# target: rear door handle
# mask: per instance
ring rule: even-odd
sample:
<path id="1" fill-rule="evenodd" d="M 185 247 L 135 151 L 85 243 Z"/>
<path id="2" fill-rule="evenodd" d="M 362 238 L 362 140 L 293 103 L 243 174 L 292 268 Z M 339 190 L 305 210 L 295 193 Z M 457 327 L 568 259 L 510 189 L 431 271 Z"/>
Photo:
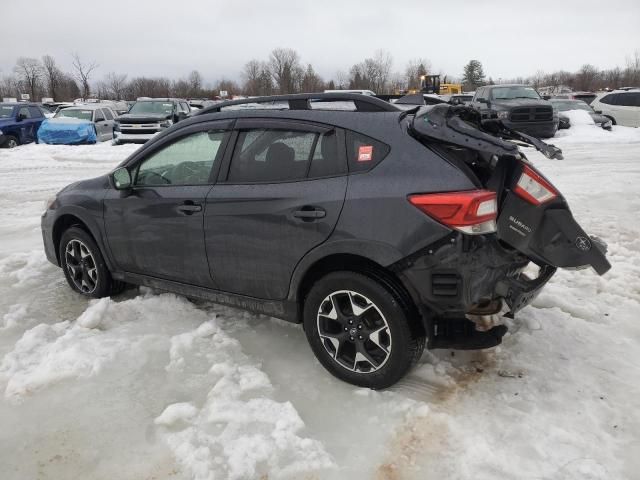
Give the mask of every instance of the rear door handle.
<path id="1" fill-rule="evenodd" d="M 189 202 L 184 204 L 177 207 L 177 211 L 183 214 L 187 215 L 191 215 L 197 212 L 203 211 L 202 210 L 202 206 L 198 204 L 194 204 L 193 202 Z"/>
<path id="2" fill-rule="evenodd" d="M 302 207 L 301 209 L 293 212 L 294 217 L 302 219 L 306 221 L 311 221 L 317 219 L 324 218 L 326 215 L 326 211 L 319 207 Z"/>

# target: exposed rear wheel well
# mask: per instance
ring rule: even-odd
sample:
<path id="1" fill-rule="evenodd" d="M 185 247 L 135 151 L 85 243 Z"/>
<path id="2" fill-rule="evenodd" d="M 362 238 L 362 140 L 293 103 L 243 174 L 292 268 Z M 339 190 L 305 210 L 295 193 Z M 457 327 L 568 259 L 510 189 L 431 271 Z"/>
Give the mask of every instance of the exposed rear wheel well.
<path id="1" fill-rule="evenodd" d="M 91 232 L 84 222 L 74 215 L 66 214 L 57 219 L 53 227 L 52 235 L 55 248 L 55 252 L 58 264 L 60 266 L 60 259 L 59 255 L 60 241 L 63 233 L 70 227 L 75 226 L 80 228 L 85 231 L 95 240 Z"/>
<path id="2" fill-rule="evenodd" d="M 351 254 L 334 254 L 319 260 L 308 269 L 298 287 L 297 298 L 298 318 L 302 318 L 305 298 L 315 282 L 329 273 L 339 271 L 351 271 L 363 274 L 377 281 L 391 291 L 408 314 L 408 318 L 412 319 L 411 328 L 415 336 L 424 336 L 426 332 L 418 309 L 407 290 L 394 273 L 375 262 L 367 258 Z"/>

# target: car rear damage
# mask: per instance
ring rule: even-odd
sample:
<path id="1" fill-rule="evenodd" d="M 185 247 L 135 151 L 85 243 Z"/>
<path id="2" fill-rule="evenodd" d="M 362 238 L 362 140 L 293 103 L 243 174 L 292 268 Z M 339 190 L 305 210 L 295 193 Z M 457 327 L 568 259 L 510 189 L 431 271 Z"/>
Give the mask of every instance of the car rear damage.
<path id="1" fill-rule="evenodd" d="M 611 268 L 606 256 L 606 244 L 598 238 L 589 236 L 576 222 L 564 197 L 526 158 L 517 145 L 532 146 L 551 159 L 562 159 L 562 153 L 558 148 L 504 126 L 498 118 L 484 119 L 475 110 L 462 106 L 437 105 L 405 112 L 402 117 L 413 115 L 407 123 L 408 133 L 465 172 L 477 187 L 477 191 L 411 195 L 407 199 L 423 212 L 451 228 L 450 235 L 405 259 L 393 267 L 406 285 L 413 286 L 412 294 L 423 308 L 429 335 L 429 348 L 489 348 L 500 343 L 507 327 L 493 323 L 497 316 L 506 315 L 511 317 L 534 299 L 558 268 L 577 269 L 591 267 L 601 276 Z M 470 204 L 472 197 L 481 199 L 481 203 Z"/>

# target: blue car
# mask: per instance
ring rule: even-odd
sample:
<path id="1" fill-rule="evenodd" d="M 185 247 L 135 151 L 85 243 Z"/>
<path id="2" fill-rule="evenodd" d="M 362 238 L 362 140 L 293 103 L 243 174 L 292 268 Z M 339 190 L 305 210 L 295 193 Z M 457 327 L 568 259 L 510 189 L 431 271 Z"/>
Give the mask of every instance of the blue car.
<path id="1" fill-rule="evenodd" d="M 96 104 L 72 106 L 58 111 L 55 116 L 44 121 L 38 131 L 38 143 L 71 145 L 82 144 L 91 144 L 101 141 L 113 140 L 114 124 L 115 113 L 108 107 Z"/>
<path id="2" fill-rule="evenodd" d="M 36 140 L 37 132 L 41 124 L 45 119 L 44 113 L 38 105 L 30 103 L 0 103 L 0 147 L 12 148 L 22 144 L 30 143 Z"/>

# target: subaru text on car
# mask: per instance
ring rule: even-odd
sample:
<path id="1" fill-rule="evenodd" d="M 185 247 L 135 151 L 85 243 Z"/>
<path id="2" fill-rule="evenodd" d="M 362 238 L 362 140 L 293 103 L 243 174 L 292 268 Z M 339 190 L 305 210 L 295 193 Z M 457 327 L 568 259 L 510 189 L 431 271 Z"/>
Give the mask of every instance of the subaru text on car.
<path id="1" fill-rule="evenodd" d="M 573 218 L 564 196 L 529 162 L 511 139 L 534 146 L 552 159 L 562 156 L 557 148 L 502 126 L 499 120 L 483 122 L 478 112 L 468 107 L 443 104 L 403 111 L 375 97 L 353 94 L 302 94 L 225 102 L 205 109 L 172 127 L 139 149 L 110 174 L 71 184 L 50 200 L 42 218 L 42 231 L 47 259 L 61 267 L 71 288 L 88 297 L 104 297 L 120 291 L 126 283 L 145 285 L 302 323 L 312 349 L 323 366 L 339 379 L 370 388 L 386 388 L 400 379 L 421 356 L 424 347 L 474 349 L 498 345 L 508 327 L 495 322 L 488 329 L 486 322 L 502 313 L 512 316 L 532 301 L 558 268 L 594 268 L 599 275 L 610 269 L 603 242 L 586 234 Z M 352 104 L 352 111 L 330 111 L 331 102 Z M 523 269 L 537 264 L 537 275 L 528 276 Z M 274 109 L 246 108 L 255 103 Z"/>

